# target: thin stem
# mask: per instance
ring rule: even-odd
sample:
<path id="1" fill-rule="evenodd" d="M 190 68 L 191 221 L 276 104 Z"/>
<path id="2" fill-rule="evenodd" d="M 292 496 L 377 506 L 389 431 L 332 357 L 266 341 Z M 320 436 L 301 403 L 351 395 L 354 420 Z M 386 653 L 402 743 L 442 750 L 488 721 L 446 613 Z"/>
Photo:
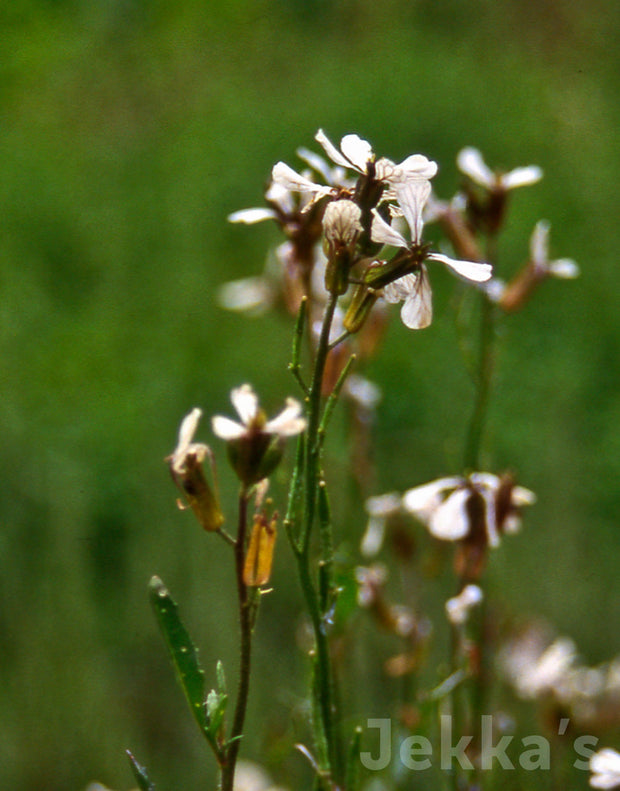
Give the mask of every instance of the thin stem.
<path id="1" fill-rule="evenodd" d="M 305 444 L 303 493 L 304 503 L 302 523 L 298 540 L 294 545 L 301 585 L 313 628 L 315 644 L 314 669 L 314 684 L 315 706 L 321 721 L 315 725 L 315 737 L 321 765 L 322 774 L 337 782 L 341 774 L 342 764 L 340 747 L 335 725 L 337 718 L 335 714 L 333 679 L 328 637 L 316 582 L 310 568 L 310 540 L 316 517 L 318 490 L 320 478 L 322 387 L 326 362 L 330 349 L 329 337 L 338 296 L 332 293 L 326 306 L 314 364 L 311 384 L 307 396 L 308 423 Z"/>
<path id="2" fill-rule="evenodd" d="M 240 657 L 239 680 L 235 711 L 229 739 L 225 762 L 222 768 L 221 779 L 221 791 L 232 791 L 234 783 L 234 774 L 242 736 L 249 692 L 251 663 L 252 617 L 252 602 L 243 578 L 246 547 L 248 490 L 243 486 L 239 496 L 239 512 L 238 531 L 234 546 L 235 566 L 239 608 L 240 638 Z"/>

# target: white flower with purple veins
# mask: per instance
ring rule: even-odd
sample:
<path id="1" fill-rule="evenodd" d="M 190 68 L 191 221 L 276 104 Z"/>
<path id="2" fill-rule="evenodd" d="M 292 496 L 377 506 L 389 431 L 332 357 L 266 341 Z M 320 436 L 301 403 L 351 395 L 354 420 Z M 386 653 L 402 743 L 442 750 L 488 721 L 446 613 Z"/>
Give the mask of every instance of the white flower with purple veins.
<path id="1" fill-rule="evenodd" d="M 573 259 L 564 258 L 549 260 L 549 238 L 550 226 L 547 221 L 541 220 L 536 225 L 530 239 L 530 261 L 537 274 L 542 277 L 546 275 L 564 279 L 572 279 L 579 276 L 579 267 Z"/>
<path id="2" fill-rule="evenodd" d="M 611 789 L 620 788 L 620 753 L 610 748 L 604 748 L 591 756 L 589 762 L 591 774 L 589 783 L 591 787 L 601 789 Z"/>
<path id="3" fill-rule="evenodd" d="M 411 241 L 407 241 L 403 235 L 384 220 L 376 209 L 373 209 L 373 220 L 371 234 L 373 241 L 386 245 L 404 249 L 419 255 L 423 228 L 423 211 L 431 190 L 430 182 L 425 179 L 412 179 L 403 183 L 394 185 L 399 205 L 410 229 Z M 432 294 L 425 265 L 421 263 L 416 265 L 416 270 L 408 273 L 388 284 L 384 288 L 384 297 L 387 302 L 394 303 L 403 302 L 401 317 L 406 326 L 413 329 L 420 329 L 429 326 L 432 320 Z M 424 260 L 435 261 L 442 263 L 458 276 L 466 280 L 479 283 L 489 280 L 493 271 L 490 264 L 456 260 L 439 253 L 424 253 Z"/>
<path id="4" fill-rule="evenodd" d="M 479 150 L 473 147 L 466 147 L 461 150 L 457 156 L 457 166 L 461 172 L 477 184 L 490 191 L 508 191 L 523 186 L 535 184 L 542 178 L 543 173 L 540 167 L 534 165 L 516 168 L 506 173 L 495 173 L 487 166 Z"/>
<path id="5" fill-rule="evenodd" d="M 238 422 L 223 416 L 213 416 L 212 421 L 212 428 L 214 433 L 222 439 L 229 441 L 238 439 L 256 434 L 275 435 L 282 437 L 289 437 L 299 434 L 305 429 L 306 423 L 305 418 L 301 417 L 302 407 L 300 403 L 292 398 L 287 398 L 284 410 L 271 420 L 267 421 L 265 414 L 260 408 L 257 396 L 250 385 L 246 384 L 232 390 L 230 398 L 242 422 Z"/>
<path id="6" fill-rule="evenodd" d="M 392 183 L 399 183 L 414 179 L 430 179 L 437 173 L 437 164 L 421 154 L 414 154 L 397 164 L 384 157 L 377 159 L 369 142 L 354 134 L 345 135 L 341 140 L 339 151 L 320 128 L 315 137 L 331 160 L 342 168 L 351 169 L 363 175 L 370 175 L 379 181 L 386 181 Z"/>

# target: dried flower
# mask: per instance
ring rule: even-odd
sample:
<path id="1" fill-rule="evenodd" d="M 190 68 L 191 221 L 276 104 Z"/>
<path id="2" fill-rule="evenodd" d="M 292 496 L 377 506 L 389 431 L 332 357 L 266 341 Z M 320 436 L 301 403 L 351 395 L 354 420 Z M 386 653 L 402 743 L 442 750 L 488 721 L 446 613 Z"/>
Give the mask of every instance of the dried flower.
<path id="1" fill-rule="evenodd" d="M 240 423 L 223 416 L 213 416 L 212 421 L 213 432 L 219 437 L 227 441 L 231 463 L 241 481 L 246 485 L 253 484 L 266 477 L 273 471 L 281 459 L 286 438 L 301 433 L 306 425 L 305 418 L 301 417 L 302 408 L 300 403 L 291 398 L 287 398 L 285 409 L 269 422 L 264 412 L 259 406 L 258 399 L 250 385 L 245 384 L 231 391 L 231 401 L 241 419 Z"/>
<path id="2" fill-rule="evenodd" d="M 179 432 L 178 444 L 173 454 L 168 459 L 173 480 L 184 494 L 188 504 L 204 529 L 210 531 L 218 530 L 224 521 L 217 498 L 213 492 L 204 474 L 203 463 L 206 458 L 211 456 L 211 451 L 207 445 L 193 442 L 193 438 L 202 414 L 201 409 L 195 408 L 183 419 Z"/>

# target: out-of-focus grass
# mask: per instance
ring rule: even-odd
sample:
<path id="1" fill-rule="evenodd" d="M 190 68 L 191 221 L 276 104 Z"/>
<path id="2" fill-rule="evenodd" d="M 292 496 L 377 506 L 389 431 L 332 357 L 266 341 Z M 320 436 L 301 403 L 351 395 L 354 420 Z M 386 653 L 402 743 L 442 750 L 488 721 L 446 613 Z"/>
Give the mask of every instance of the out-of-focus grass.
<path id="1" fill-rule="evenodd" d="M 620 503 L 620 404 L 616 194 L 620 154 L 615 140 L 618 126 L 618 15 L 613 2 L 550 3 L 320 2 L 28 2 L 14 1 L 1 11 L 0 313 L 1 421 L 0 654 L 0 786 L 25 791 L 80 788 L 95 777 L 119 789 L 131 784 L 122 751 L 130 746 L 163 787 L 196 787 L 213 770 L 203 758 L 147 606 L 146 581 L 155 572 L 170 586 L 200 640 L 207 669 L 221 656 L 234 676 L 236 635 L 232 598 L 223 593 L 232 580 L 215 543 L 174 507 L 175 495 L 162 460 L 175 444 L 178 421 L 195 404 L 209 413 L 227 411 L 230 387 L 250 380 L 274 410 L 294 387 L 286 372 L 290 327 L 281 317 L 243 321 L 216 308 L 213 292 L 219 282 L 258 271 L 275 230 L 226 226 L 229 211 L 258 203 L 272 164 L 280 158 L 290 161 L 321 125 L 333 139 L 352 130 L 372 140 L 376 150 L 396 159 L 417 150 L 440 161 L 437 191 L 446 196 L 459 184 L 453 160 L 461 145 L 476 144 L 494 166 L 540 163 L 547 174 L 542 184 L 514 195 L 514 214 L 500 250 L 507 274 L 526 257 L 529 233 L 540 216 L 552 222 L 552 253 L 578 259 L 583 275 L 577 283 L 547 283 L 526 312 L 505 321 L 489 442 L 488 465 L 511 467 L 540 497 L 523 534 L 506 542 L 493 561 L 492 583 L 514 613 L 540 613 L 577 639 L 589 662 L 618 651 L 617 519 Z M 471 392 L 456 345 L 449 309 L 453 283 L 439 271 L 433 278 L 437 322 L 427 331 L 411 334 L 394 322 L 384 353 L 367 371 L 385 388 L 377 430 L 381 488 L 402 488 L 457 470 Z M 249 723 L 268 723 L 271 734 L 291 733 L 288 711 L 296 709 L 304 665 L 294 647 L 298 602 L 286 547 L 280 542 L 275 587 L 262 612 Z M 363 524 L 360 505 L 343 528 L 352 546 Z M 233 477 L 222 471 L 227 504 L 235 499 Z M 261 733 L 248 737 L 248 752 L 261 750 Z"/>

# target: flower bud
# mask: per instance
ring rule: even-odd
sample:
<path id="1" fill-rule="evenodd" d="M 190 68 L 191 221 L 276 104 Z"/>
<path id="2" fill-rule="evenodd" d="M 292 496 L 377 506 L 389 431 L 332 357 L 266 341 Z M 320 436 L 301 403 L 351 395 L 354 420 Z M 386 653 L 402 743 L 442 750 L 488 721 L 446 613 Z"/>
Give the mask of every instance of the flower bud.
<path id="1" fill-rule="evenodd" d="M 369 315 L 371 310 L 379 296 L 379 292 L 363 284 L 359 284 L 353 293 L 352 298 L 344 317 L 343 324 L 346 330 L 351 333 L 356 333 L 361 329 Z"/>
<path id="2" fill-rule="evenodd" d="M 358 237 L 362 230 L 360 208 L 350 200 L 343 199 L 329 203 L 325 210 L 323 221 L 325 254 L 328 260 L 325 276 L 325 287 L 331 294 L 343 294 L 347 291 L 349 272 L 356 258 L 355 248 Z"/>

